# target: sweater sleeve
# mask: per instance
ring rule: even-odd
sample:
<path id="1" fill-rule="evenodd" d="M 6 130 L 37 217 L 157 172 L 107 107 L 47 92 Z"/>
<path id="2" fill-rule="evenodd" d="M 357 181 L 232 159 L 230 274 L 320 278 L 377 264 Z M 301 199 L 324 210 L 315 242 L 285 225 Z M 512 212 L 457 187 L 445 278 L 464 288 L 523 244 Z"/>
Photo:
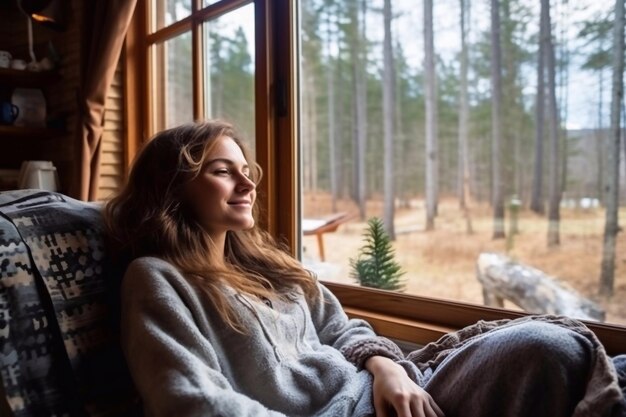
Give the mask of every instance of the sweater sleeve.
<path id="1" fill-rule="evenodd" d="M 258 402 L 235 391 L 221 372 L 216 352 L 207 338 L 200 331 L 190 311 L 172 283 L 177 274 L 162 265 L 170 265 L 155 258 L 141 258 L 130 265 L 123 280 L 121 297 L 122 305 L 122 346 L 134 381 L 143 402 L 145 414 L 149 416 L 208 416 L 236 417 L 249 416 L 276 417 L 284 415 L 269 410 Z"/>
<path id="2" fill-rule="evenodd" d="M 397 362 L 405 358 L 401 350 L 394 342 L 386 338 L 377 336 L 371 326 L 364 320 L 348 318 L 336 297 L 323 285 L 319 283 L 320 295 L 311 307 L 311 315 L 321 342 L 332 346 L 340 351 L 348 361 L 354 364 L 357 368 L 362 369 L 367 359 L 372 356 L 385 356 Z"/>

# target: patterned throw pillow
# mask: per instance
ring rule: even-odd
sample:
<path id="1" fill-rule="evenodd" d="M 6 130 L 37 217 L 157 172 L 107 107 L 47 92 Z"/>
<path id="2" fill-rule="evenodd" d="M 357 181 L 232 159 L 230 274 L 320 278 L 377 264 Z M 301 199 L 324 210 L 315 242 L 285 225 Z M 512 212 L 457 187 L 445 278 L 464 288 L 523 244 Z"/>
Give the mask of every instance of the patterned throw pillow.
<path id="1" fill-rule="evenodd" d="M 137 415 L 138 404 L 119 345 L 116 329 L 115 282 L 108 274 L 102 230 L 101 214 L 97 204 L 81 202 L 60 194 L 36 190 L 21 190 L 0 193 L 0 323 L 0 375 L 6 399 L 15 416 L 30 416 Z"/>

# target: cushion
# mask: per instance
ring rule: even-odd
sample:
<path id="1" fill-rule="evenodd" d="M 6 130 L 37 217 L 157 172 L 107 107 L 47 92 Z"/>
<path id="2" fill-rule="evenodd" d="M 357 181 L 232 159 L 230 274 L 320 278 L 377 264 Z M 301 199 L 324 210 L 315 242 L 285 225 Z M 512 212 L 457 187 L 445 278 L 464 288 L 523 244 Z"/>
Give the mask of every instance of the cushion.
<path id="1" fill-rule="evenodd" d="M 18 190 L 0 194 L 0 375 L 6 401 L 16 416 L 67 415 L 138 415 L 139 407 L 118 341 L 116 321 L 116 280 L 111 279 L 106 258 L 100 210 L 97 204 L 78 201 L 61 194 L 38 190 Z"/>

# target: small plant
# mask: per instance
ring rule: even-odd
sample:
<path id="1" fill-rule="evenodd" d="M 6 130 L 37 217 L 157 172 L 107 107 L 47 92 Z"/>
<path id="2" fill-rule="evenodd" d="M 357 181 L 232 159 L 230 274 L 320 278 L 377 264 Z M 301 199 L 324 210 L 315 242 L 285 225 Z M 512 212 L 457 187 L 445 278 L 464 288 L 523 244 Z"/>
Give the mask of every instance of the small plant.
<path id="1" fill-rule="evenodd" d="M 394 251 L 391 245 L 389 236 L 384 229 L 384 225 L 381 219 L 374 217 L 368 220 L 368 228 L 364 234 L 365 244 L 360 250 L 356 260 L 350 258 L 350 262 L 352 269 L 352 276 L 363 286 L 391 290 L 404 290 L 404 284 L 400 279 L 404 272 L 394 258 Z"/>

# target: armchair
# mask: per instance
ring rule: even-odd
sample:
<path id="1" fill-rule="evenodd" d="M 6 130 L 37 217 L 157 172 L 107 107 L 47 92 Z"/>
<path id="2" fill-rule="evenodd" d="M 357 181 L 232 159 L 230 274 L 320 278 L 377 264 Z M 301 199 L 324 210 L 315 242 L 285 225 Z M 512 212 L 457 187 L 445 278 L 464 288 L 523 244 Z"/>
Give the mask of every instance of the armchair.
<path id="1" fill-rule="evenodd" d="M 97 415 L 133 416 L 140 414 L 140 407 L 118 343 L 116 297 L 119 274 L 114 273 L 107 259 L 102 233 L 101 215 L 97 204 L 75 200 L 61 194 L 37 190 L 18 190 L 0 193 L 0 415 L 21 417 L 40 416 L 74 416 Z"/>

